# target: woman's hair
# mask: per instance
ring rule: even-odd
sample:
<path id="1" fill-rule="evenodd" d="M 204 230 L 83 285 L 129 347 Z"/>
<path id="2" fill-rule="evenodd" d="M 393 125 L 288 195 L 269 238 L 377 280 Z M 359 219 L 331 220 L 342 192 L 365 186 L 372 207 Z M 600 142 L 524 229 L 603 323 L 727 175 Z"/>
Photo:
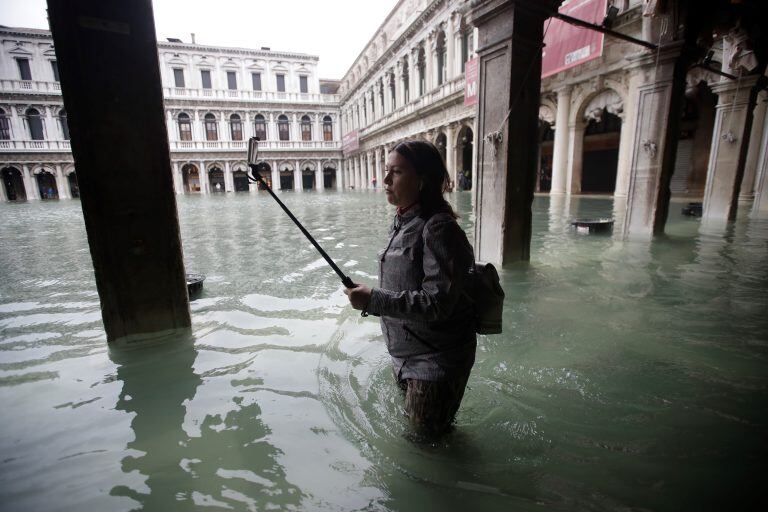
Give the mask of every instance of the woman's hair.
<path id="1" fill-rule="evenodd" d="M 430 142 L 418 140 L 409 140 L 398 143 L 393 150 L 408 161 L 412 168 L 421 179 L 423 184 L 419 192 L 419 202 L 423 216 L 428 217 L 436 213 L 445 212 L 456 218 L 458 217 L 451 206 L 445 199 L 443 194 L 447 189 L 449 181 L 449 175 L 442 157 L 436 147 Z"/>

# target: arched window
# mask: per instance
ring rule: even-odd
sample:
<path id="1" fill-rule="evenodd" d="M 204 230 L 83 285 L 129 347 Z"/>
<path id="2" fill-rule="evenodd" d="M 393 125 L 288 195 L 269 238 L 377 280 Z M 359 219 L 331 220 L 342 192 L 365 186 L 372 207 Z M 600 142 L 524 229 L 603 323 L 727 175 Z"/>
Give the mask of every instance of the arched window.
<path id="1" fill-rule="evenodd" d="M 64 140 L 70 140 L 70 136 L 67 119 L 67 114 L 64 108 L 59 113 L 59 122 L 62 135 Z"/>
<path id="2" fill-rule="evenodd" d="M 242 123 L 240 116 L 237 114 L 232 114 L 230 117 L 230 126 L 231 140 L 235 141 L 239 141 L 243 140 Z"/>
<path id="3" fill-rule="evenodd" d="M 181 141 L 192 141 L 192 135 L 190 117 L 187 113 L 180 113 L 178 116 L 179 137 Z"/>
<path id="4" fill-rule="evenodd" d="M 447 60 L 446 53 L 447 51 L 445 33 L 441 31 L 438 35 L 436 48 L 437 50 L 437 85 L 442 85 L 445 81 L 447 77 Z"/>
<path id="5" fill-rule="evenodd" d="M 280 141 L 286 141 L 290 140 L 289 122 L 287 116 L 281 114 L 278 118 L 278 133 Z"/>
<path id="6" fill-rule="evenodd" d="M 29 135 L 32 140 L 44 140 L 43 122 L 42 118 L 40 114 L 35 108 L 30 108 L 26 111 L 26 115 L 29 129 Z"/>
<path id="7" fill-rule="evenodd" d="M 218 139 L 217 124 L 215 116 L 210 113 L 205 115 L 204 120 L 206 135 L 206 140 L 213 141 L 219 140 Z"/>
<path id="8" fill-rule="evenodd" d="M 10 121 L 6 114 L 6 112 L 2 109 L 0 109 L 0 140 L 10 140 L 11 136 L 10 129 Z"/>
<path id="9" fill-rule="evenodd" d="M 266 129 L 266 122 L 264 116 L 260 114 L 257 114 L 254 119 L 254 136 L 258 138 L 262 141 L 266 140 L 267 136 Z"/>
<path id="10" fill-rule="evenodd" d="M 392 111 L 396 110 L 397 106 L 396 101 L 396 91 L 395 93 L 396 83 L 394 73 L 390 72 L 388 76 L 388 80 L 390 92 L 391 106 Z"/>
<path id="11" fill-rule="evenodd" d="M 311 125 L 311 121 L 309 116 L 305 115 L 301 117 L 301 137 L 302 141 L 312 141 Z"/>
<path id="12" fill-rule="evenodd" d="M 426 74 L 425 53 L 423 48 L 420 48 L 417 59 L 418 83 L 419 96 L 421 96 L 425 93 L 426 89 Z"/>
<path id="13" fill-rule="evenodd" d="M 383 79 L 379 78 L 379 91 L 380 107 L 380 111 L 382 115 L 384 114 L 385 106 L 384 94 L 384 90 Z"/>
<path id="14" fill-rule="evenodd" d="M 332 118 L 329 116 L 325 116 L 323 119 L 323 141 L 333 141 L 333 135 L 332 130 L 333 132 Z"/>

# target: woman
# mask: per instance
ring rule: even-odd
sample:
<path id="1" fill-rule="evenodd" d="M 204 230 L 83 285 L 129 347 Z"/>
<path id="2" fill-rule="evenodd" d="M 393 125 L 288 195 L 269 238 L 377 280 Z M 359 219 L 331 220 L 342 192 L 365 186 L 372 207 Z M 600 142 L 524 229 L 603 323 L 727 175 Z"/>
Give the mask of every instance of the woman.
<path id="1" fill-rule="evenodd" d="M 420 141 L 406 141 L 397 145 L 388 156 L 384 183 L 388 202 L 398 208 L 386 249 L 379 254 L 379 287 L 373 289 L 362 285 L 345 291 L 353 307 L 381 317 L 382 328 L 398 385 L 406 392 L 405 408 L 411 424 L 417 431 L 428 434 L 438 434 L 448 430 L 460 404 L 475 355 L 476 337 L 471 303 L 465 289 L 469 271 L 474 262 L 473 250 L 465 234 L 456 221 L 456 214 L 442 196 L 449 178 L 439 151 L 431 143 Z"/>

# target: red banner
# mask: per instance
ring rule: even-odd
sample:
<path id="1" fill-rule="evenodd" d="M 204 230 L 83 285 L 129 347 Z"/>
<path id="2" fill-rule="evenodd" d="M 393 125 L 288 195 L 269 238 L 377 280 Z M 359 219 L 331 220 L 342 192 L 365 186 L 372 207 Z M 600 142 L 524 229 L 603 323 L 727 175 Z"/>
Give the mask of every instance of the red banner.
<path id="1" fill-rule="evenodd" d="M 465 65 L 465 72 L 464 105 L 468 106 L 477 104 L 478 98 L 478 89 L 479 85 L 478 78 L 479 74 L 478 69 L 478 59 L 476 56 L 475 58 L 468 60 Z"/>
<path id="2" fill-rule="evenodd" d="M 545 47 L 542 53 L 542 77 L 548 76 L 602 56 L 604 35 L 599 32 L 574 26 L 558 19 L 550 18 L 543 24 L 546 31 L 544 40 Z M 601 24 L 606 14 L 607 0 L 576 0 L 560 8 L 559 12 L 581 20 L 597 24 Z"/>
<path id="3" fill-rule="evenodd" d="M 359 135 L 357 130 L 354 130 L 344 135 L 342 141 L 342 149 L 343 153 L 348 154 L 355 151 L 359 148 Z"/>

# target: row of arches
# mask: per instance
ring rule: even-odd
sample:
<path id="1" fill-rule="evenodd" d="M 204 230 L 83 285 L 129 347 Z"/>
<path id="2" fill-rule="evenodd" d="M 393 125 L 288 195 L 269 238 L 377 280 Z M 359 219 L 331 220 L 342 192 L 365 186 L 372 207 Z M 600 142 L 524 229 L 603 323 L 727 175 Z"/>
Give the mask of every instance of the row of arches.
<path id="1" fill-rule="evenodd" d="M 298 167 L 292 162 L 271 162 L 262 161 L 263 167 L 262 177 L 269 187 L 275 190 L 308 190 L 331 189 L 337 188 L 337 171 L 335 165 L 331 162 L 323 162 L 321 171 L 318 176 L 319 165 L 311 161 L 302 162 Z M 201 174 L 201 167 L 193 163 L 186 163 L 180 167 L 180 192 L 186 194 L 210 193 L 215 194 L 229 191 L 244 192 L 264 188 L 261 184 L 252 183 L 247 176 L 244 166 L 235 165 L 231 171 L 231 184 L 228 183 L 228 177 L 225 170 L 218 164 L 207 165 Z"/>
<path id="2" fill-rule="evenodd" d="M 631 143 L 626 136 L 624 112 L 628 92 L 618 87 L 607 87 L 592 93 L 577 95 L 572 102 L 567 97 L 567 104 L 544 97 L 539 116 L 539 166 L 537 180 L 537 191 L 548 192 L 558 187 L 554 168 L 556 132 L 563 121 L 567 136 L 562 158 L 567 162 L 567 170 L 558 192 L 581 194 L 600 194 L 626 196 L 629 179 L 628 155 L 624 153 Z M 717 98 L 704 80 L 690 80 L 687 88 L 681 118 L 677 155 L 670 190 L 673 195 L 684 197 L 700 197 L 704 191 Z M 557 108 L 566 108 L 567 117 L 558 115 Z"/>
<path id="3" fill-rule="evenodd" d="M 6 166 L 0 170 L 0 176 L 5 197 L 8 201 L 23 201 L 34 197 L 45 200 L 52 199 L 59 199 L 62 194 L 54 172 L 45 168 L 38 168 L 30 173 L 30 180 L 25 180 L 23 171 L 14 166 Z M 76 171 L 72 169 L 64 173 L 65 184 L 68 188 L 68 196 L 75 198 L 80 197 Z M 28 190 L 28 186 L 36 187 L 34 191 Z"/>
<path id="4" fill-rule="evenodd" d="M 203 133 L 205 140 L 216 141 L 220 139 L 219 128 L 219 120 L 215 114 L 208 112 L 203 117 Z M 193 141 L 192 119 L 187 112 L 178 113 L 176 120 L 178 125 L 179 141 Z M 243 119 L 240 114 L 232 113 L 228 120 L 230 140 L 237 141 L 244 140 Z M 291 141 L 291 123 L 287 115 L 279 114 L 275 122 L 277 140 L 284 141 Z M 264 115 L 258 114 L 253 117 L 253 135 L 261 140 L 269 140 L 268 122 Z M 302 115 L 299 119 L 299 125 L 300 141 L 313 141 L 313 123 L 309 115 Z M 333 141 L 333 119 L 327 115 L 322 118 L 321 130 L 323 141 Z"/>

